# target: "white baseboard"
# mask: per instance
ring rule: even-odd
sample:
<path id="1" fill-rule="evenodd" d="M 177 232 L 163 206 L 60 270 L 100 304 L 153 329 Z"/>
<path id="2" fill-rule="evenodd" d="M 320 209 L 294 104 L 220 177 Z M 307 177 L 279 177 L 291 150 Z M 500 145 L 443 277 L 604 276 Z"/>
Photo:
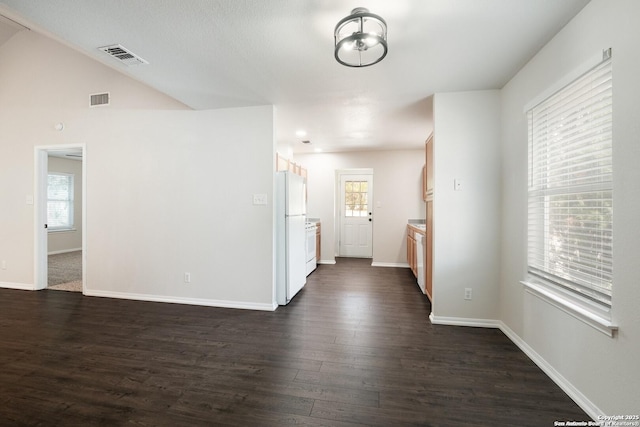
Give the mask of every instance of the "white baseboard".
<path id="1" fill-rule="evenodd" d="M 436 316 L 432 313 L 428 316 L 432 324 L 442 325 L 457 326 L 479 327 L 488 328 L 500 328 L 500 321 L 488 319 L 482 319 L 464 318 L 452 317 Z"/>
<path id="2" fill-rule="evenodd" d="M 213 307 L 242 309 L 266 311 L 275 311 L 278 307 L 277 303 L 268 304 L 244 302 L 217 300 L 212 300 L 195 298 L 173 297 L 161 296 L 145 294 L 138 294 L 91 290 L 85 288 L 83 292 L 85 296 L 103 297 L 119 299 L 125 299 L 143 301 L 196 305 Z M 36 290 L 35 285 L 31 284 L 4 282 L 0 282 L 0 288 L 31 291 Z"/>
<path id="3" fill-rule="evenodd" d="M 13 283 L 9 282 L 0 282 L 0 288 L 14 289 L 19 290 L 35 290 L 35 285 L 33 284 Z"/>
<path id="4" fill-rule="evenodd" d="M 277 304 L 267 304 L 246 302 L 215 300 L 169 296 L 162 296 L 146 294 L 123 293 L 119 292 L 104 291 L 87 289 L 85 288 L 83 294 L 87 296 L 102 297 L 143 301 L 181 304 L 205 306 L 213 307 L 242 309 L 266 311 L 273 311 L 277 308 Z"/>
<path id="5" fill-rule="evenodd" d="M 480 327 L 491 328 L 498 328 L 517 346 L 553 381 L 584 411 L 594 420 L 605 413 L 601 410 L 564 377 L 503 322 L 498 320 L 434 316 L 432 312 L 429 317 L 432 324 L 442 325 Z"/>
<path id="6" fill-rule="evenodd" d="M 334 260 L 319 260 L 318 259 L 317 264 L 334 265 L 336 264 L 336 261 Z"/>
<path id="7" fill-rule="evenodd" d="M 69 249 L 54 251 L 48 252 L 47 255 L 53 255 L 58 254 L 69 253 L 78 251 L 82 251 L 82 248 L 75 248 L 73 249 Z"/>
<path id="8" fill-rule="evenodd" d="M 374 267 L 386 267 L 405 268 L 409 268 L 409 265 L 406 263 L 393 263 L 377 262 L 373 262 L 370 264 Z"/>

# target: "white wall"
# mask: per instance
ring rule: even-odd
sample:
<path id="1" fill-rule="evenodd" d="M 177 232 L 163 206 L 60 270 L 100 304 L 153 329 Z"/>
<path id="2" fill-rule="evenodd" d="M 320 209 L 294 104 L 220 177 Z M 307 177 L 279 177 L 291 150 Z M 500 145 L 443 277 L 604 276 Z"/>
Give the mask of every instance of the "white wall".
<path id="1" fill-rule="evenodd" d="M 202 300 L 217 305 L 240 303 L 248 308 L 253 304 L 268 304 L 272 303 L 273 205 L 257 206 L 252 205 L 252 193 L 266 194 L 269 201 L 273 202 L 273 107 L 248 108 L 192 112 L 151 112 L 117 111 L 97 114 L 86 121 L 87 128 L 100 130 L 87 146 L 87 235 L 88 277 L 86 286 L 91 294 L 124 293 Z M 182 283 L 185 271 L 191 274 L 191 284 Z M 121 123 L 118 129 L 109 128 L 109 123 Z"/>
<path id="2" fill-rule="evenodd" d="M 498 293 L 500 240 L 500 169 L 499 165 L 500 129 L 499 125 L 500 107 L 499 91 L 475 91 L 477 92 L 437 93 L 434 97 L 434 188 L 433 285 L 433 316 L 437 321 L 447 318 L 480 319 L 495 319 Z M 472 300 L 464 300 L 464 288 L 472 288 Z M 454 179 L 461 179 L 461 191 L 454 191 Z"/>
<path id="3" fill-rule="evenodd" d="M 379 151 L 338 153 L 296 154 L 295 161 L 308 169 L 308 217 L 320 217 L 322 224 L 322 249 L 321 260 L 325 262 L 335 261 L 336 224 L 334 216 L 335 200 L 335 171 L 341 169 L 364 168 L 372 168 L 374 176 L 373 245 L 373 263 L 406 266 L 406 226 L 408 219 L 425 219 L 425 207 L 422 198 L 421 174 L 425 159 L 424 150 L 397 151 Z"/>
<path id="4" fill-rule="evenodd" d="M 640 145 L 637 138 L 640 133 L 640 48 L 640 27 L 637 23 L 640 12 L 640 2 L 633 0 L 593 0 L 506 85 L 502 92 L 502 151 L 503 163 L 502 180 L 503 208 L 500 304 L 501 320 L 571 387 L 576 389 L 574 396 L 592 414 L 637 414 L 640 407 L 638 388 L 640 381 L 640 309 L 640 288 L 637 281 L 640 276 L 640 228 L 637 223 L 640 216 Z M 523 279 L 526 271 L 527 165 L 527 126 L 523 109 L 527 103 L 593 56 L 609 47 L 613 48 L 614 223 L 614 270 L 612 314 L 620 328 L 618 337 L 610 338 L 552 306 L 525 292 L 519 281 Z"/>
<path id="5" fill-rule="evenodd" d="M 181 104 L 45 37 L 24 30 L 0 47 L 0 199 L 0 260 L 6 261 L 7 269 L 0 269 L 0 286 L 34 289 L 34 206 L 26 203 L 26 196 L 34 194 L 34 146 L 86 143 L 85 162 L 87 170 L 86 253 L 87 258 L 85 292 L 90 295 L 97 295 L 264 309 L 273 309 L 273 169 L 274 147 L 272 106 L 210 111 L 190 111 Z M 89 94 L 110 91 L 113 104 L 107 107 L 88 108 Z M 266 206 L 252 206 L 253 193 L 265 193 L 270 203 Z M 59 122 L 66 124 L 63 132 L 54 131 L 54 125 Z M 191 272 L 191 284 L 184 284 L 184 272 Z"/>
<path id="6" fill-rule="evenodd" d="M 82 250 L 82 202 L 82 162 L 77 160 L 66 159 L 55 157 L 48 157 L 48 168 L 49 172 L 60 172 L 74 175 L 74 230 L 57 231 L 48 233 L 48 253 L 60 253 L 78 250 Z"/>

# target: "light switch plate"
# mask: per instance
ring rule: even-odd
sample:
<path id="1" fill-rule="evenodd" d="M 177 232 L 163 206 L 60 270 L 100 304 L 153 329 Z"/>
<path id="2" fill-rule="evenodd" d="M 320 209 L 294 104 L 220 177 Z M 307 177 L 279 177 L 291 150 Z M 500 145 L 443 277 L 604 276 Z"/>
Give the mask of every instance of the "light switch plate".
<path id="1" fill-rule="evenodd" d="M 253 197 L 253 205 L 266 205 L 267 203 L 267 194 L 254 194 Z"/>
<path id="2" fill-rule="evenodd" d="M 454 191 L 461 191 L 462 189 L 462 180 L 458 179 L 454 179 Z"/>
<path id="3" fill-rule="evenodd" d="M 26 204 L 29 205 L 33 205 L 34 203 L 34 199 L 32 195 L 27 195 L 26 198 Z"/>

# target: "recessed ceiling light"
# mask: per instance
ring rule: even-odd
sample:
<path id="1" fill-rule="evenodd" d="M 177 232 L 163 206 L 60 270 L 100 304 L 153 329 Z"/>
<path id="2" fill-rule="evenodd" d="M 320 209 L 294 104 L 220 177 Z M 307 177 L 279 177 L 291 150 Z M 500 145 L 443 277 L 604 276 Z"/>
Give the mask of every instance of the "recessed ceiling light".
<path id="1" fill-rule="evenodd" d="M 296 132 L 296 136 L 301 137 L 303 137 L 307 135 L 307 132 L 303 130 L 297 130 Z"/>
<path id="2" fill-rule="evenodd" d="M 304 144 L 309 144 L 312 142 L 309 140 L 302 140 L 301 142 Z"/>
<path id="3" fill-rule="evenodd" d="M 313 150 L 317 153 L 319 153 L 323 151 L 321 148 L 316 148 Z"/>

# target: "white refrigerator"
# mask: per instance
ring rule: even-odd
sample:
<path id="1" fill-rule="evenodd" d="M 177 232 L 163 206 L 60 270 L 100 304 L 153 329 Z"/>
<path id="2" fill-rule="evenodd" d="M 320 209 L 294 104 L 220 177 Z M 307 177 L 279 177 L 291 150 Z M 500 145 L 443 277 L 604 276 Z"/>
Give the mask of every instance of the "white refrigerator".
<path id="1" fill-rule="evenodd" d="M 306 285 L 306 232 L 305 228 L 306 218 L 305 191 L 305 183 L 302 177 L 287 171 L 276 172 L 276 300 L 279 305 L 286 305 Z"/>

